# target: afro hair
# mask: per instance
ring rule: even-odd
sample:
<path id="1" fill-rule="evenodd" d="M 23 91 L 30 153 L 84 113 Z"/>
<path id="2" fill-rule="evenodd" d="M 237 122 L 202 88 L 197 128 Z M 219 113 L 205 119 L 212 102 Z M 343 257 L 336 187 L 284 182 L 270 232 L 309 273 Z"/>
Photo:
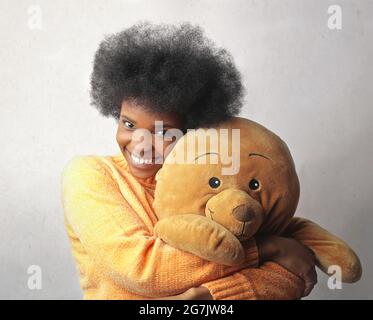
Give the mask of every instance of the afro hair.
<path id="1" fill-rule="evenodd" d="M 209 127 L 239 113 L 242 104 L 243 90 L 240 74 L 234 64 L 231 55 L 224 49 L 216 47 L 209 39 L 205 37 L 201 28 L 187 23 L 183 23 L 179 25 L 157 24 L 143 22 L 117 33 L 107 36 L 101 43 L 95 55 L 91 77 L 91 92 L 92 103 L 103 116 L 109 116 L 119 119 L 122 101 L 128 99 L 133 99 L 142 104 L 147 111 L 158 113 L 177 113 L 183 121 L 185 128 Z"/>

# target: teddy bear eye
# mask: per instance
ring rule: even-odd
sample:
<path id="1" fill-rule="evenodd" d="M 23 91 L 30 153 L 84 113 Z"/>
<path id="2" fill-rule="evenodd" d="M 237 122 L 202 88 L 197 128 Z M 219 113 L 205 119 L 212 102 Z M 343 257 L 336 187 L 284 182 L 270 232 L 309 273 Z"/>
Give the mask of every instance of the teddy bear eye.
<path id="1" fill-rule="evenodd" d="M 209 183 L 210 187 L 214 188 L 218 188 L 219 187 L 221 183 L 219 179 L 215 177 L 211 177 L 213 178 L 210 178 Z"/>
<path id="2" fill-rule="evenodd" d="M 260 185 L 260 184 L 256 179 L 252 179 L 249 183 L 249 187 L 251 190 L 255 190 L 254 191 L 259 189 Z"/>

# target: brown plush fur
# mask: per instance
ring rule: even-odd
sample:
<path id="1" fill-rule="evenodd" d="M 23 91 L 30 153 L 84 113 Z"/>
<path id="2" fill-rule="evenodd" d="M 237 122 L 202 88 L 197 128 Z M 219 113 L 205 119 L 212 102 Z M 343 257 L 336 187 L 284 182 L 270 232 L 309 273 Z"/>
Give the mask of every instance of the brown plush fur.
<path id="1" fill-rule="evenodd" d="M 346 243 L 311 221 L 300 218 L 293 218 L 299 199 L 299 183 L 292 157 L 285 143 L 275 134 L 261 125 L 247 119 L 235 117 L 214 129 L 228 129 L 228 136 L 218 135 L 207 140 L 206 150 L 201 149 L 196 142 L 210 131 L 206 128 L 199 129 L 195 135 L 191 131 L 180 139 L 158 173 L 154 207 L 159 219 L 154 231 L 162 240 L 175 247 L 195 254 L 208 260 L 228 265 L 236 265 L 242 263 L 244 256 L 243 242 L 256 234 L 274 234 L 294 237 L 308 246 L 316 255 L 319 267 L 326 273 L 330 265 L 339 265 L 342 270 L 342 280 L 346 282 L 355 282 L 361 277 L 361 266 L 358 257 Z M 239 162 L 235 175 L 223 174 L 222 170 L 227 167 L 222 157 L 223 150 L 219 146 L 224 143 L 230 151 L 235 143 L 232 139 L 232 129 L 240 129 Z M 220 180 L 220 185 L 214 189 L 208 182 L 214 177 Z M 258 189 L 252 190 L 249 183 L 254 179 L 259 183 Z M 184 163 L 173 163 L 181 157 Z M 201 159 L 205 160 L 205 164 L 198 163 Z M 193 153 L 197 157 L 187 157 Z"/>

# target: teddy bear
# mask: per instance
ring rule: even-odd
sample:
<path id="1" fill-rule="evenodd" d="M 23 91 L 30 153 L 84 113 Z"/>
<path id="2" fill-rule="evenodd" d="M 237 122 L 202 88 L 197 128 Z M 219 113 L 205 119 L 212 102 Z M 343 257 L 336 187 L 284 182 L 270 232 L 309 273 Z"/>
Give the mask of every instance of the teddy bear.
<path id="1" fill-rule="evenodd" d="M 342 282 L 354 282 L 360 279 L 362 271 L 359 259 L 355 252 L 341 239 L 309 220 L 294 216 L 300 196 L 300 186 L 293 159 L 285 142 L 273 132 L 256 122 L 239 117 L 232 118 L 212 128 L 201 128 L 189 131 L 179 139 L 165 160 L 163 165 L 156 175 L 156 186 L 153 206 L 158 219 L 154 229 L 155 235 L 170 245 L 214 262 L 232 266 L 241 264 L 245 258 L 243 242 L 254 236 L 278 235 L 295 238 L 307 246 L 314 252 L 318 267 L 327 274 L 330 266 L 336 265 L 341 267 Z"/>

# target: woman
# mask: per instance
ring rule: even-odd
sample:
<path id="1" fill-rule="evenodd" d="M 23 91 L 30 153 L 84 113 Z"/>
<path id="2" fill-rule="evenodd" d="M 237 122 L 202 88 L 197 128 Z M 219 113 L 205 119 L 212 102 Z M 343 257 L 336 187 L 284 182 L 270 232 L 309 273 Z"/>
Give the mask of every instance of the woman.
<path id="1" fill-rule="evenodd" d="M 80 281 L 86 299 L 295 299 L 308 294 L 316 282 L 315 261 L 311 251 L 295 240 L 278 237 L 251 240 L 246 244 L 246 263 L 237 267 L 229 267 L 213 263 L 171 247 L 155 237 L 152 230 L 157 220 L 152 205 L 154 198 L 155 176 L 174 141 L 168 141 L 164 136 L 168 129 L 179 129 L 183 131 L 204 126 L 211 126 L 239 113 L 243 92 L 240 76 L 229 54 L 223 49 L 218 48 L 204 36 L 200 28 L 187 24 L 175 25 L 155 25 L 144 23 L 105 38 L 96 52 L 91 80 L 92 103 L 105 116 L 114 117 L 118 122 L 116 139 L 121 152 L 113 156 L 83 156 L 72 159 L 65 168 L 63 174 L 63 202 L 67 232 L 72 246 L 72 252 L 80 272 Z M 151 140 L 140 140 L 134 137 L 140 130 L 150 133 Z"/>

